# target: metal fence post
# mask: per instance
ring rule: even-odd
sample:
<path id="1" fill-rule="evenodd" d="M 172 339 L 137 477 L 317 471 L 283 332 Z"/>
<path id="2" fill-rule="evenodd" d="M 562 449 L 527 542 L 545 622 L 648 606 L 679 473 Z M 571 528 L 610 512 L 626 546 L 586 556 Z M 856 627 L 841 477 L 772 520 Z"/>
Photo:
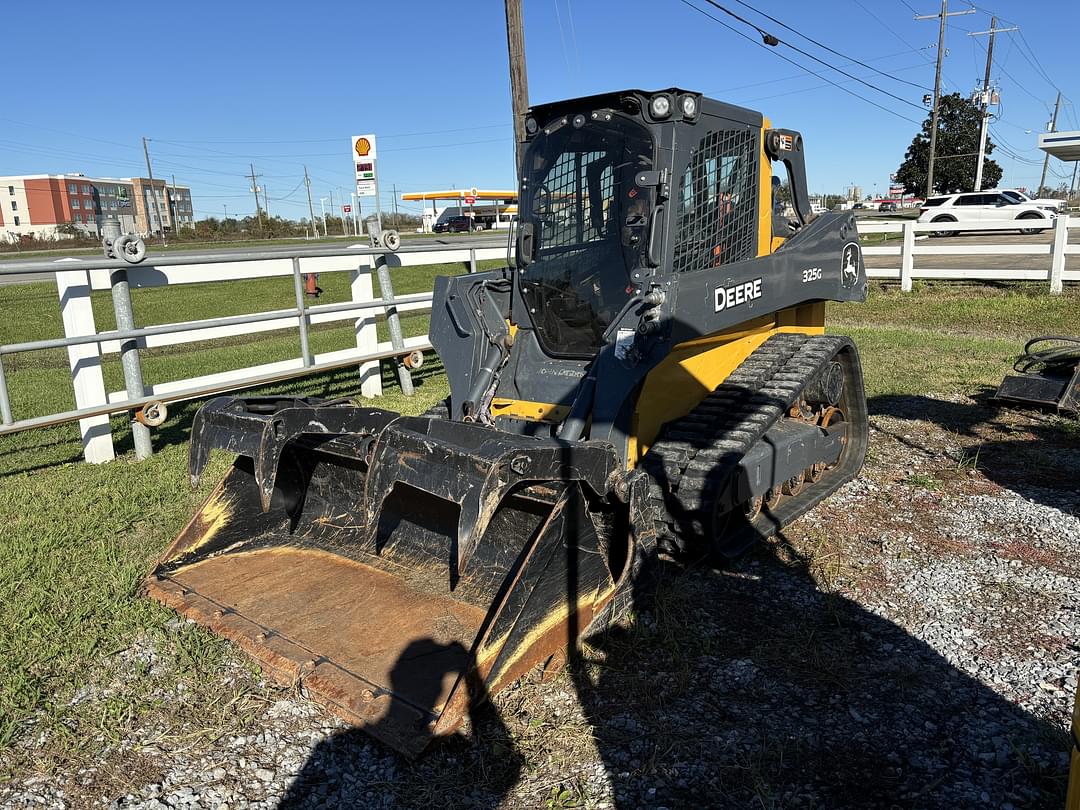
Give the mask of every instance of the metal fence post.
<path id="1" fill-rule="evenodd" d="M 303 284 L 300 271 L 300 262 L 298 257 L 292 257 L 292 267 L 296 305 L 298 312 L 298 321 L 302 361 L 305 368 L 313 365 L 313 358 L 310 351 L 308 334 L 309 316 L 305 308 Z"/>
<path id="2" fill-rule="evenodd" d="M 1063 277 L 1066 255 L 1065 250 L 1068 240 L 1069 214 L 1064 214 L 1057 217 L 1053 233 L 1053 243 L 1051 255 L 1051 263 L 1049 275 L 1050 294 L 1058 295 L 1063 292 Z"/>
<path id="3" fill-rule="evenodd" d="M 0 354 L 0 422 L 5 425 L 13 424 L 13 420 L 2 360 L 2 354 Z"/>
<path id="4" fill-rule="evenodd" d="M 902 224 L 902 242 L 900 276 L 901 291 L 908 292 L 912 291 L 912 275 L 914 259 L 914 222 L 908 221 Z"/>
<path id="5" fill-rule="evenodd" d="M 135 328 L 127 271 L 123 269 L 113 270 L 110 276 L 111 290 L 117 329 L 122 331 Z M 137 339 L 132 339 L 121 342 L 121 360 L 127 396 L 131 399 L 142 398 L 145 394 Z M 137 459 L 144 459 L 153 454 L 149 427 L 132 418 L 131 427 Z"/>
<path id="6" fill-rule="evenodd" d="M 391 278 L 385 255 L 377 255 L 375 262 L 376 274 L 379 282 L 382 300 L 388 304 L 385 308 L 386 318 L 392 346 L 395 351 L 405 352 L 405 346 L 398 313 L 394 301 L 394 295 Z M 411 396 L 415 393 L 410 371 L 406 368 L 400 356 L 394 359 L 397 369 L 397 374 L 402 393 L 407 396 Z"/>

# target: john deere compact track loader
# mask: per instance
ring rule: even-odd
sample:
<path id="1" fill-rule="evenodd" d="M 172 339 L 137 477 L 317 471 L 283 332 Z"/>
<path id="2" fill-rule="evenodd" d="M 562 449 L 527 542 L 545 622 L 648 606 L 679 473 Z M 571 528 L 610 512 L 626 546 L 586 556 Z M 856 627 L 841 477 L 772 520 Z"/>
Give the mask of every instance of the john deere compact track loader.
<path id="1" fill-rule="evenodd" d="M 515 260 L 505 269 L 436 280 L 429 337 L 449 375 L 450 399 L 423 417 L 407 417 L 359 404 L 297 399 L 215 399 L 197 413 L 191 437 L 191 474 L 197 480 L 212 448 L 239 454 L 234 467 L 166 553 L 146 583 L 150 595 L 234 641 L 283 681 L 298 683 L 336 712 L 410 755 L 462 724 L 470 705 L 624 615 L 657 556 L 733 555 L 804 513 L 859 471 L 866 447 L 866 411 L 858 353 L 848 338 L 823 334 L 825 301 L 863 301 L 867 284 L 854 219 L 849 212 L 810 217 L 800 133 L 772 127 L 760 114 L 673 88 L 662 92 L 626 91 L 537 106 L 527 116 Z M 785 164 L 795 215 L 791 223 L 778 213 L 773 163 Z"/>

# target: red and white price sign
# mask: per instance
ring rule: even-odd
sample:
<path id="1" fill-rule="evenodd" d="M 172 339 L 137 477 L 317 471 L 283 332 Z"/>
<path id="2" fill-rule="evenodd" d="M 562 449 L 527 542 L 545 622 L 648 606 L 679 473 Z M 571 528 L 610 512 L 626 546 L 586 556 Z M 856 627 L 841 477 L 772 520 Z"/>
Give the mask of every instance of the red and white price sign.
<path id="1" fill-rule="evenodd" d="M 476 201 L 476 197 L 471 195 L 464 196 L 464 202 L 469 205 L 473 205 Z"/>
<path id="2" fill-rule="evenodd" d="M 342 209 L 344 213 L 351 213 L 352 208 L 351 205 L 344 205 L 343 204 Z"/>

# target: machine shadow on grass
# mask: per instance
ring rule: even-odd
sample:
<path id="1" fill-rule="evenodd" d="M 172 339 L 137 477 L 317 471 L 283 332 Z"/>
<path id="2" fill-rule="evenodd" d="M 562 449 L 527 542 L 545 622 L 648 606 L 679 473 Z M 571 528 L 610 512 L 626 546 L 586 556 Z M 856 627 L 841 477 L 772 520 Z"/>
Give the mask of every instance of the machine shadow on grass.
<path id="1" fill-rule="evenodd" d="M 928 421 L 955 435 L 966 445 L 957 466 L 970 465 L 995 484 L 1009 489 L 1036 503 L 1042 503 L 1077 514 L 1080 501 L 1075 484 L 1080 475 L 1080 422 L 1070 422 L 1076 429 L 1072 431 L 1049 410 L 1011 408 L 997 405 L 992 400 L 994 389 L 984 388 L 972 395 L 973 402 L 955 402 L 919 395 L 881 395 L 867 399 L 871 416 L 885 416 L 914 421 Z M 941 454 L 928 447 L 922 432 L 913 430 L 910 434 L 898 434 L 879 424 L 874 429 L 886 434 L 913 452 L 940 461 Z"/>
<path id="2" fill-rule="evenodd" d="M 77 425 L 69 424 L 50 428 L 55 438 L 27 449 L 18 439 L 19 433 L 0 445 L 0 464 L 6 465 L 3 474 L 29 473 L 67 463 L 80 463 L 83 458 Z M 358 396 L 359 380 L 355 367 L 350 366 L 247 391 L 228 395 L 244 396 L 319 397 L 329 399 L 345 396 Z M 174 445 L 189 443 L 194 415 L 209 398 L 169 404 L 169 418 L 160 428 L 152 429 L 152 442 L 155 452 Z M 111 422 L 116 452 L 122 454 L 134 451 L 132 435 L 123 418 L 113 418 Z M 422 368 L 411 372 L 415 387 L 419 390 L 432 379 L 445 374 L 436 356 L 431 358 Z M 398 390 L 398 382 L 393 364 L 382 363 L 382 381 L 385 389 Z M 70 447 L 70 454 L 58 458 L 54 449 Z M 377 400 L 370 401 L 377 407 Z"/>

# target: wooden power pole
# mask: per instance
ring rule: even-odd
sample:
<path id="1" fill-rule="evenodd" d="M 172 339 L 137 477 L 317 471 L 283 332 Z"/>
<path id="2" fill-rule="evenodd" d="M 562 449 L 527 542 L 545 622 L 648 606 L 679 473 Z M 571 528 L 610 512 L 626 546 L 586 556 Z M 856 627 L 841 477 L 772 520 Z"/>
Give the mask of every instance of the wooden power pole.
<path id="1" fill-rule="evenodd" d="M 522 160 L 522 145 L 525 140 L 525 114 L 529 105 L 522 12 L 522 0 L 504 0 L 507 32 L 510 80 L 514 123 L 515 153 L 516 172 L 520 175 Z"/>
<path id="2" fill-rule="evenodd" d="M 985 150 L 990 119 L 989 110 L 991 95 L 990 84 L 995 33 L 1020 30 L 1014 27 L 1000 29 L 996 27 L 997 20 L 996 16 L 992 16 L 989 31 L 973 32 L 969 33 L 970 36 L 989 34 L 985 72 L 981 96 L 981 117 L 979 145 L 976 172 L 973 191 L 980 191 L 982 187 L 983 172 L 985 159 Z"/>
<path id="3" fill-rule="evenodd" d="M 940 19 L 932 112 L 926 195 L 927 199 L 933 195 L 933 184 L 935 155 L 938 126 L 942 68 L 945 46 L 944 48 L 946 17 L 973 13 L 977 10 L 973 8 L 968 10 L 950 13 L 947 9 L 947 0 L 942 0 L 940 13 L 936 15 L 916 15 L 915 20 Z"/>

